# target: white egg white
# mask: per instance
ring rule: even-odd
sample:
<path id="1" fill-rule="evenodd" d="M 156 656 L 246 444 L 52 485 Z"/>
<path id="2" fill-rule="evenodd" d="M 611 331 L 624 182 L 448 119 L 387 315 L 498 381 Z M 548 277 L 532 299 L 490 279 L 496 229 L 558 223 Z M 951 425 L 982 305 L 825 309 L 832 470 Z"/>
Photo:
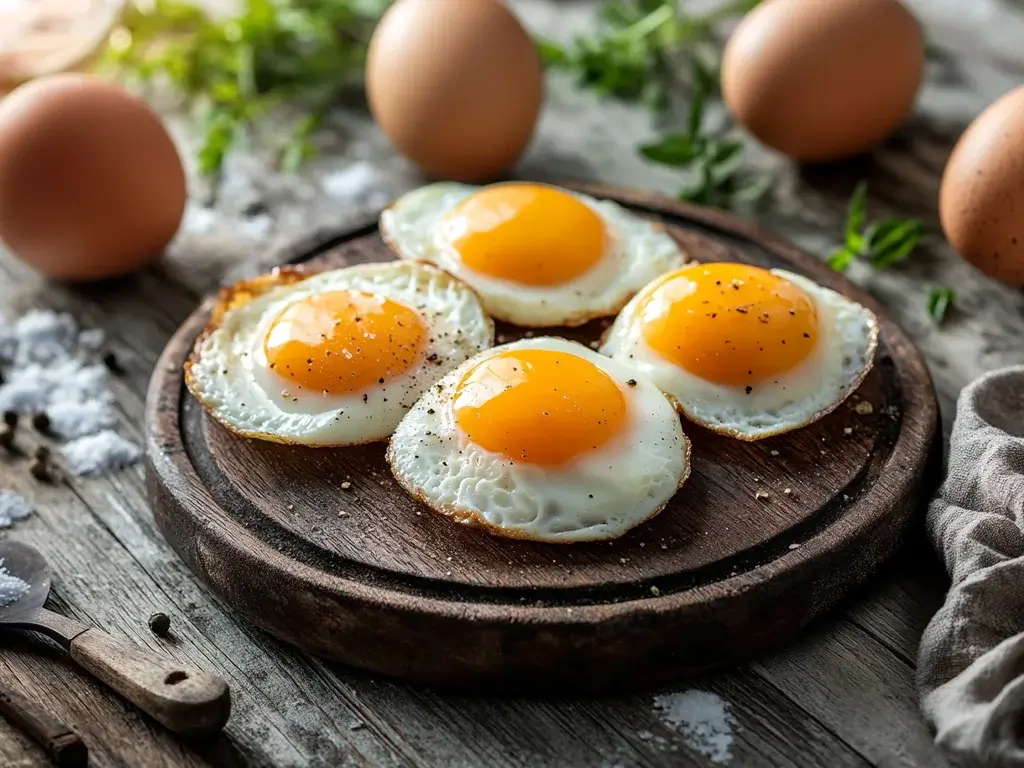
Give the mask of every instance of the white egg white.
<path id="1" fill-rule="evenodd" d="M 659 275 L 685 265 L 687 259 L 677 242 L 657 224 L 640 218 L 615 202 L 597 199 L 571 190 L 563 190 L 598 212 L 605 225 L 611 243 L 604 257 L 587 272 L 574 280 L 553 286 L 538 287 L 500 279 L 474 271 L 464 264 L 452 244 L 452 231 L 445 218 L 460 203 L 481 188 L 457 183 L 444 182 L 422 187 L 402 197 L 380 215 L 380 230 L 386 242 L 403 258 L 430 261 L 462 279 L 477 292 L 489 314 L 498 319 L 525 327 L 575 326 L 597 317 L 614 315 L 636 291 Z"/>
<path id="2" fill-rule="evenodd" d="M 545 336 L 496 347 L 464 363 L 429 389 L 402 420 L 390 441 L 387 457 L 394 476 L 409 494 L 456 522 L 479 525 L 495 535 L 557 543 L 613 539 L 658 513 L 688 477 L 690 445 L 670 401 L 652 383 L 627 366 L 609 359 L 575 342 Z M 489 355 L 516 349 L 562 350 L 590 361 L 614 379 L 628 398 L 628 424 L 616 438 L 571 462 L 553 468 L 515 461 L 471 443 L 457 425 L 452 405 L 454 394 L 465 373 Z"/>
<path id="3" fill-rule="evenodd" d="M 218 421 L 237 434 L 278 442 L 322 446 L 358 444 L 386 439 L 417 398 L 446 372 L 493 343 L 493 324 L 471 289 L 433 265 L 410 262 L 393 262 L 358 266 L 322 272 L 296 282 L 283 281 L 267 290 L 268 275 L 253 281 L 255 298 L 213 313 L 214 322 L 197 341 L 186 367 L 186 382 L 191 392 Z M 428 330 L 428 342 L 410 369 L 382 383 L 345 396 L 307 391 L 269 368 L 262 344 L 274 319 L 289 305 L 320 293 L 345 289 L 366 292 L 396 301 L 417 311 Z M 250 292 L 245 283 L 230 291 L 234 295 Z"/>
<path id="4" fill-rule="evenodd" d="M 662 389 L 688 419 L 716 432 L 749 441 L 770 437 L 810 424 L 830 412 L 856 390 L 873 365 L 878 336 L 878 320 L 870 310 L 804 277 L 782 270 L 769 270 L 775 275 L 795 284 L 806 292 L 817 306 L 820 326 L 818 340 L 813 353 L 795 368 L 770 380 L 757 383 L 748 394 L 745 387 L 733 387 L 706 380 L 680 367 L 648 346 L 644 338 L 638 312 L 648 292 L 644 289 L 625 307 L 605 336 L 599 352 L 633 367 Z"/>

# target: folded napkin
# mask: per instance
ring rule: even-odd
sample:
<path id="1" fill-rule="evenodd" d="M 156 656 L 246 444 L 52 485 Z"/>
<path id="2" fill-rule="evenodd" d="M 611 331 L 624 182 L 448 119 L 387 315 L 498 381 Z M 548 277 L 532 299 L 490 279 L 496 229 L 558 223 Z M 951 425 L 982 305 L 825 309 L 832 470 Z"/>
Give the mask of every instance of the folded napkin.
<path id="1" fill-rule="evenodd" d="M 961 392 L 951 438 L 947 477 L 928 511 L 928 535 L 944 560 L 953 583 L 945 602 L 926 629 L 921 642 L 917 677 L 923 712 L 936 730 L 936 740 L 960 765 L 990 768 L 1024 767 L 1024 366 L 1000 370 L 980 378 Z"/>

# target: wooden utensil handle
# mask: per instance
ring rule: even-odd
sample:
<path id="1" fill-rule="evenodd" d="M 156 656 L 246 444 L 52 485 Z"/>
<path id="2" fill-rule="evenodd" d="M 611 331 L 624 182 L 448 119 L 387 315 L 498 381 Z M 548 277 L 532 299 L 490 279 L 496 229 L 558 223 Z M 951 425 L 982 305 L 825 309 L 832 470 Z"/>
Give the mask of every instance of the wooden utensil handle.
<path id="1" fill-rule="evenodd" d="M 0 710 L 6 719 L 26 732 L 43 748 L 50 759 L 61 768 L 79 768 L 88 765 L 88 750 L 81 738 L 68 727 L 52 716 L 41 707 L 14 691 L 0 687 Z"/>
<path id="2" fill-rule="evenodd" d="M 92 628 L 75 637 L 70 644 L 70 654 L 81 666 L 170 729 L 182 735 L 202 735 L 219 731 L 227 721 L 230 711 L 230 694 L 226 682 L 217 676 L 180 665 L 173 659 L 148 652 L 126 641 Z"/>

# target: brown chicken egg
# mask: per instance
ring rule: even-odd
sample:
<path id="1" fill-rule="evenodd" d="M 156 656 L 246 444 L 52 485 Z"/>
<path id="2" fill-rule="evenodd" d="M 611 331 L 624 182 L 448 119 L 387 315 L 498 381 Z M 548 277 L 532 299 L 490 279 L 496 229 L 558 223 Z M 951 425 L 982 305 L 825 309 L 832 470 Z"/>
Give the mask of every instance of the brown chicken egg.
<path id="1" fill-rule="evenodd" d="M 761 4 L 745 16 L 727 43 L 722 66 L 723 97 L 734 117 L 763 143 L 793 158 L 810 161 L 832 160 L 862 152 L 888 135 L 911 110 L 922 78 L 924 63 L 923 35 L 917 21 L 898 0 L 773 0 Z"/>
<path id="2" fill-rule="evenodd" d="M 185 207 L 186 181 L 180 158 L 164 126 L 146 103 L 102 79 L 74 73 L 43 77 L 21 86 L 0 101 L 0 239 L 19 259 L 52 277 L 74 280 L 98 279 L 125 274 L 158 256 L 176 232 Z"/>
<path id="3" fill-rule="evenodd" d="M 372 115 L 398 151 L 433 176 L 465 182 L 488 180 L 509 168 L 530 140 L 542 101 L 542 70 L 535 44 L 514 15 L 498 0 L 397 0 L 382 18 L 370 43 L 366 73 L 366 88 Z"/>
<path id="4" fill-rule="evenodd" d="M 941 224 L 950 243 L 961 256 L 987 274 L 1009 285 L 1024 285 L 1024 120 L 1024 87 L 1018 87 L 991 104 L 968 128 L 958 141 L 946 165 L 941 184 L 939 206 Z"/>

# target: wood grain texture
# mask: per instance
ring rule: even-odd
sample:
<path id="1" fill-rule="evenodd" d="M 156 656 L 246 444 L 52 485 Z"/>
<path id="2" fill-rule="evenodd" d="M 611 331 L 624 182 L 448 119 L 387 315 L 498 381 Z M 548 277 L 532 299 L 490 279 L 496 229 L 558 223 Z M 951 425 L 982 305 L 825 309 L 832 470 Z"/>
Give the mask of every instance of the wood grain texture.
<path id="1" fill-rule="evenodd" d="M 7 720 L 20 728 L 32 737 L 54 763 L 62 768 L 84 768 L 88 762 L 88 750 L 80 736 L 33 701 L 9 689 L 0 689 L 0 711 Z"/>
<path id="2" fill-rule="evenodd" d="M 219 731 L 227 721 L 230 711 L 229 689 L 221 678 L 202 671 L 176 663 L 174 659 L 144 651 L 116 637 L 93 628 L 78 635 L 71 641 L 70 654 L 81 666 L 172 731 L 185 736 L 204 736 Z"/>
<path id="3" fill-rule="evenodd" d="M 223 676 L 232 686 L 233 712 L 223 737 L 207 748 L 183 743 L 57 654 L 5 638 L 0 656 L 0 682 L 37 700 L 84 735 L 94 766 L 494 766 L 498 768 L 695 766 L 717 768 L 654 710 L 651 695 L 553 698 L 463 696 L 374 678 L 295 652 L 242 620 L 195 579 L 160 536 L 147 506 L 141 470 L 43 488 L 32 481 L 23 463 L 0 456 L 0 487 L 13 488 L 36 504 L 36 515 L 6 533 L 43 549 L 58 575 L 51 601 L 56 609 Z M 971 379 L 996 367 L 1024 362 L 1024 293 L 997 285 L 963 264 L 938 234 L 935 203 L 941 170 L 952 144 L 969 119 L 1024 77 L 1024 7 L 1008 0 L 905 0 L 922 21 L 934 53 L 914 118 L 890 140 L 865 157 L 817 168 L 797 167 L 751 144 L 746 153 L 752 164 L 776 178 L 760 223 L 819 256 L 839 244 L 847 199 L 859 179 L 870 182 L 870 216 L 920 216 L 931 229 L 922 249 L 904 263 L 881 273 L 856 263 L 847 274 L 882 303 L 922 351 L 929 365 L 948 434 L 957 393 Z M 702 689 L 723 697 L 737 719 L 732 766 L 884 766 L 888 768 L 941 768 L 946 765 L 921 719 L 911 691 L 917 640 L 948 584 L 916 521 L 894 563 L 791 646 L 747 665 L 669 689 Z M 222 282 L 270 264 L 282 242 L 365 215 L 367 206 L 326 193 L 330 177 L 359 160 L 371 161 L 396 193 L 421 183 L 358 109 L 341 109 L 327 118 L 321 153 L 298 174 L 279 174 L 273 143 L 265 154 L 247 151 L 231 158 L 231 185 L 217 198 L 215 227 L 208 231 L 186 228 L 165 261 L 130 278 L 75 289 L 46 281 L 0 252 L 0 304 L 6 317 L 34 306 L 70 310 L 84 326 L 103 329 L 127 372 L 114 382 L 121 433 L 139 443 L 146 383 L 165 342 L 203 296 Z M 656 134 L 646 112 L 579 92 L 566 77 L 551 77 L 545 111 L 536 139 L 517 170 L 526 177 L 598 179 L 671 193 L 688 181 L 683 173 L 643 163 L 634 148 Z M 597 3 L 586 0 L 509 0 L 532 30 L 563 40 L 592 25 Z M 48 766 L 44 753 L 20 731 L 0 720 L 0 765 L 23 768 Z M 940 327 L 926 313 L 927 292 L 938 284 L 957 289 L 957 307 Z M 247 203 L 260 198 L 275 221 L 267 239 L 248 235 Z M 154 610 L 172 615 L 172 637 L 155 639 L 144 622 Z M 187 116 L 167 113 L 187 154 L 196 146 Z M 201 198 L 204 181 L 192 177 L 193 191 Z M 20 436 L 30 453 L 33 437 Z"/>
<path id="4" fill-rule="evenodd" d="M 617 200 L 664 224 L 698 260 L 735 259 L 802 272 L 880 311 L 880 349 L 875 369 L 848 404 L 810 427 L 756 443 L 743 443 L 686 425 L 693 442 L 692 477 L 659 517 L 614 542 L 561 547 L 493 538 L 441 520 L 407 497 L 389 475 L 381 446 L 321 450 L 241 439 L 210 419 L 182 387 L 181 364 L 208 318 L 204 309 L 191 316 L 165 349 L 150 385 L 147 419 L 149 486 L 154 513 L 169 541 L 203 580 L 253 622 L 299 647 L 384 674 L 442 683 L 599 688 L 660 682 L 735 660 L 780 643 L 870 575 L 895 549 L 934 466 L 938 413 L 929 377 L 917 350 L 869 297 L 790 245 L 733 218 L 640 193 L 587 185 L 583 191 Z M 394 258 L 372 226 L 333 235 L 331 248 L 286 253 L 315 269 Z M 598 340 L 608 322 L 596 322 L 579 329 L 557 331 L 586 343 Z M 499 337 L 516 338 L 519 329 L 502 325 Z M 860 401 L 872 404 L 870 417 L 854 409 Z"/>

